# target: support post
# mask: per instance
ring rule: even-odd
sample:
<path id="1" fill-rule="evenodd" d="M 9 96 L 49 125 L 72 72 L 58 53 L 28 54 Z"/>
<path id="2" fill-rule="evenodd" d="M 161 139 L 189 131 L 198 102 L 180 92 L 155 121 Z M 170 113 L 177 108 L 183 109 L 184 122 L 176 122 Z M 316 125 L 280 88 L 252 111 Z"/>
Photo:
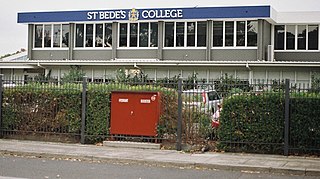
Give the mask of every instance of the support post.
<path id="1" fill-rule="evenodd" d="M 4 137 L 3 136 L 3 127 L 2 112 L 2 104 L 3 88 L 3 80 L 2 82 L 3 78 L 3 74 L 0 74 L 0 138 Z"/>
<path id="2" fill-rule="evenodd" d="M 86 120 L 86 103 L 87 99 L 86 101 L 87 89 L 87 77 L 85 76 L 83 77 L 82 88 L 83 86 L 82 91 L 82 106 L 81 123 L 81 138 L 80 140 L 81 144 L 85 144 L 85 132 L 86 126 L 85 128 Z"/>
<path id="3" fill-rule="evenodd" d="M 182 79 L 180 78 L 178 82 L 178 116 L 177 133 L 177 139 L 176 148 L 179 152 L 181 150 L 182 136 Z"/>
<path id="4" fill-rule="evenodd" d="M 290 81 L 291 80 L 287 79 L 285 81 L 285 122 L 284 145 L 284 155 L 287 156 L 288 156 L 289 152 L 289 128 L 290 124 L 289 113 L 290 107 L 289 109 L 290 99 L 290 91 L 289 84 L 290 86 Z"/>

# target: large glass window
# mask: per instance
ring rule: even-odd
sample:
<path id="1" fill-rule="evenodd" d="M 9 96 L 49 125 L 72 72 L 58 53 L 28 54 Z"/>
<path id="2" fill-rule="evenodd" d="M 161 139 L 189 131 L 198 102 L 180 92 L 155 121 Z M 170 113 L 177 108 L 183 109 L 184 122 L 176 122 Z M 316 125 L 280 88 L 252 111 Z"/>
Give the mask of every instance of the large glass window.
<path id="1" fill-rule="evenodd" d="M 290 25 L 286 26 L 286 49 L 289 50 L 294 50 L 295 48 L 295 26 L 293 25 Z"/>
<path id="2" fill-rule="evenodd" d="M 275 43 L 274 42 L 275 47 L 273 47 L 277 50 L 284 50 L 284 32 L 285 26 L 283 25 L 276 25 L 275 27 L 275 31 L 274 35 L 275 35 L 274 39 Z"/>
<path id="3" fill-rule="evenodd" d="M 166 22 L 165 25 L 165 45 L 163 46 L 168 47 L 174 47 L 174 22 Z"/>
<path id="4" fill-rule="evenodd" d="M 245 21 L 237 21 L 236 24 L 236 35 L 237 33 L 236 40 L 236 46 L 245 46 Z"/>
<path id="5" fill-rule="evenodd" d="M 83 47 L 84 43 L 84 24 L 77 24 L 76 27 L 76 47 Z"/>
<path id="6" fill-rule="evenodd" d="M 34 48 L 53 48 L 68 47 L 69 43 L 69 25 L 67 24 L 43 24 L 35 25 L 34 44 Z"/>
<path id="7" fill-rule="evenodd" d="M 223 21 L 214 21 L 213 24 L 213 47 L 222 47 L 223 45 Z"/>
<path id="8" fill-rule="evenodd" d="M 256 21 L 247 21 L 247 46 L 257 46 L 257 42 L 258 26 L 258 22 Z"/>
<path id="9" fill-rule="evenodd" d="M 235 46 L 233 45 L 234 39 L 234 22 L 232 21 L 226 21 L 225 24 L 225 46 Z"/>
<path id="10" fill-rule="evenodd" d="M 213 24 L 213 47 L 256 47 L 257 45 L 257 38 L 258 24 L 256 20 L 252 21 L 224 21 L 226 22 L 220 21 L 214 21 Z"/>
<path id="11" fill-rule="evenodd" d="M 35 36 L 34 47 L 37 48 L 42 48 L 42 44 L 43 30 L 43 25 L 35 25 Z"/>
<path id="12" fill-rule="evenodd" d="M 318 30 L 319 26 L 317 25 L 276 25 L 274 31 L 275 29 L 275 40 L 274 38 L 275 44 L 275 50 L 319 50 L 319 34 Z M 284 48 L 284 39 L 286 40 L 285 47 L 287 48 Z M 286 30 L 286 33 L 283 32 Z"/>
<path id="13" fill-rule="evenodd" d="M 202 47 L 206 46 L 206 34 L 207 22 L 203 21 L 198 21 L 200 22 L 166 22 L 165 25 L 165 39 L 164 46 L 167 47 Z"/>
<path id="14" fill-rule="evenodd" d="M 206 37 L 207 27 L 207 22 L 203 21 L 204 22 L 197 22 L 197 46 L 200 47 L 205 47 L 206 45 L 207 35 Z"/>
<path id="15" fill-rule="evenodd" d="M 51 32 L 52 25 L 45 25 L 44 28 L 44 47 L 51 47 L 51 36 L 52 30 Z"/>
<path id="16" fill-rule="evenodd" d="M 319 38 L 318 27 L 319 29 L 318 25 L 309 25 L 308 28 L 308 50 L 318 50 Z"/>
<path id="17" fill-rule="evenodd" d="M 157 47 L 158 39 L 158 26 L 157 22 L 153 23 L 154 22 L 148 23 L 150 22 L 143 22 L 139 23 L 124 23 L 120 24 L 119 47 Z M 127 34 L 128 30 L 130 32 Z M 129 42 L 129 44 L 126 43 Z"/>

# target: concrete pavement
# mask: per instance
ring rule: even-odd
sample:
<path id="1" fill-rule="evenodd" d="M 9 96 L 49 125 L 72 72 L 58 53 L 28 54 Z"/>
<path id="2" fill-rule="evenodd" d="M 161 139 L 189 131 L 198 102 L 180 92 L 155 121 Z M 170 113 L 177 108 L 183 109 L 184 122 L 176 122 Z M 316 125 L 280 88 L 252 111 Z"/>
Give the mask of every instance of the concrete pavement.
<path id="1" fill-rule="evenodd" d="M 163 166 L 190 167 L 191 168 L 203 168 L 223 170 L 243 171 L 252 172 L 279 173 L 301 175 L 320 176 L 320 158 L 291 156 L 287 157 L 279 155 L 250 154 L 234 153 L 216 153 L 212 152 L 200 153 L 186 153 L 173 150 L 138 149 L 136 148 L 119 148 L 102 146 L 74 144 L 58 143 L 33 141 L 15 140 L 0 139 L 0 153 L 5 154 L 9 154 L 33 156 L 39 157 L 68 158 L 91 161 L 104 162 L 112 161 L 114 162 L 139 163 Z"/>

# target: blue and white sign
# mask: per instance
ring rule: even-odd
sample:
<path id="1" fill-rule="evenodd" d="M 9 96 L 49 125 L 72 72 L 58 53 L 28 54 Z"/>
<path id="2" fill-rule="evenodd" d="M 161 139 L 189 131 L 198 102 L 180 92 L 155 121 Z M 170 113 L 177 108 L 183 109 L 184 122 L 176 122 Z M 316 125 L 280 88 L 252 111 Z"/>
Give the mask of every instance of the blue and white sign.
<path id="1" fill-rule="evenodd" d="M 18 23 L 27 23 L 60 22 L 65 22 L 88 21 L 115 21 L 128 20 L 132 21 L 145 20 L 155 20 L 178 19 L 201 19 L 224 18 L 269 18 L 270 16 L 271 6 L 237 6 L 235 7 L 206 7 L 184 8 L 148 9 L 135 9 L 103 10 L 79 11 L 67 11 L 45 12 L 34 12 L 18 13 Z"/>

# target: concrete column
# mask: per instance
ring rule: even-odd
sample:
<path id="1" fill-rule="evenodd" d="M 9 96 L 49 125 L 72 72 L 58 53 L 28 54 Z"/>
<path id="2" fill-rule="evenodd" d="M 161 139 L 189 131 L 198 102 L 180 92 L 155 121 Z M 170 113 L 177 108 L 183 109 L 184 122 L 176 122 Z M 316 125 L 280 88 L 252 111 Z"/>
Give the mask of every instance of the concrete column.
<path id="1" fill-rule="evenodd" d="M 27 53 L 28 57 L 31 61 L 32 57 L 32 50 L 34 42 L 34 26 L 33 24 L 29 24 L 28 27 L 28 42 L 27 46 L 28 44 Z"/>
<path id="2" fill-rule="evenodd" d="M 113 22 L 112 25 L 112 59 L 116 59 L 117 58 L 117 54 L 118 38 L 118 22 Z"/>
<path id="3" fill-rule="evenodd" d="M 206 54 L 206 59 L 207 61 L 211 61 L 211 54 L 212 44 L 213 36 L 212 38 L 213 34 L 213 24 L 212 20 L 208 20 L 207 23 L 207 34 L 206 47 L 207 45 Z"/>
<path id="4" fill-rule="evenodd" d="M 257 42 L 257 60 L 260 61 L 264 60 L 264 51 L 265 53 L 263 38 L 263 34 L 264 24 L 262 19 L 259 19 L 258 22 L 258 27 Z"/>
<path id="5" fill-rule="evenodd" d="M 158 24 L 158 43 L 157 58 L 160 60 L 164 59 L 163 58 L 163 43 L 164 45 L 163 41 L 164 31 L 163 32 L 164 27 L 164 23 L 163 21 L 159 21 Z"/>
<path id="6" fill-rule="evenodd" d="M 69 26 L 70 29 L 68 30 L 70 30 L 69 35 L 69 47 L 68 56 L 68 60 L 73 60 L 73 51 L 75 44 L 74 46 L 75 31 L 75 25 L 74 23 L 70 23 Z"/>

